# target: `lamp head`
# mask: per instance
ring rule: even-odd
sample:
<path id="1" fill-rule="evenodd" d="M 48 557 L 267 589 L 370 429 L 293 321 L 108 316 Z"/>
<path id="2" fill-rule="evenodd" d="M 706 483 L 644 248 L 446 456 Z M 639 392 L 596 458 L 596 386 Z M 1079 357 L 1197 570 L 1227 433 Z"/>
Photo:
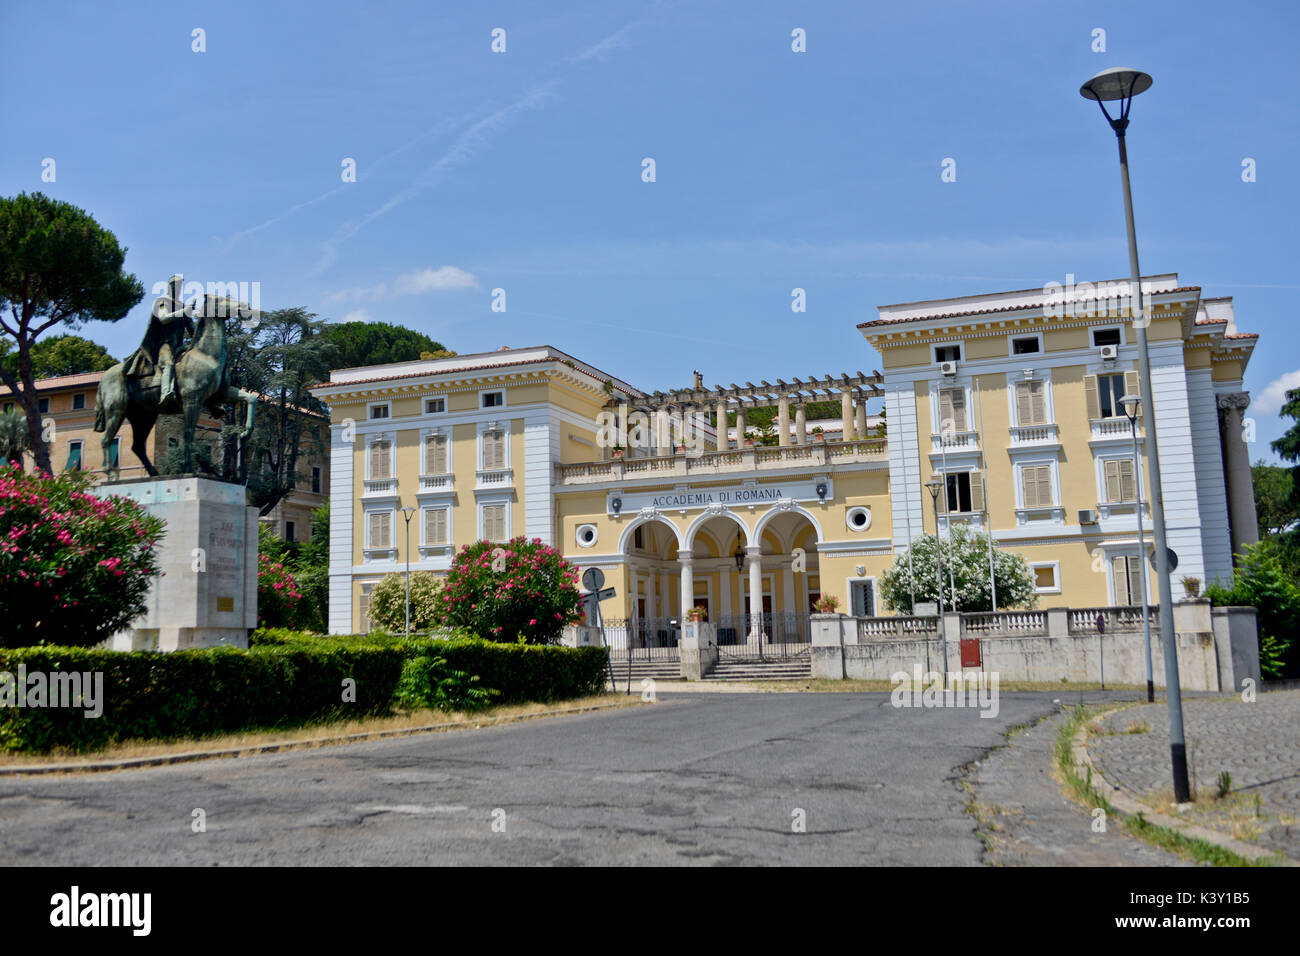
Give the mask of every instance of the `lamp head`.
<path id="1" fill-rule="evenodd" d="M 932 498 L 936 500 L 940 490 L 943 486 L 943 482 L 936 478 L 934 478 L 924 484 L 929 491 Z"/>
<path id="2" fill-rule="evenodd" d="M 1128 68 L 1118 67 L 1102 71 L 1091 78 L 1080 87 L 1080 94 L 1086 99 L 1096 101 L 1117 136 L 1123 137 L 1129 121 L 1128 117 L 1133 97 L 1150 88 L 1153 83 L 1152 77 L 1148 74 Z M 1120 114 L 1113 118 L 1105 106 L 1105 102 L 1120 100 Z"/>
<path id="3" fill-rule="evenodd" d="M 1126 395 L 1118 401 L 1130 422 L 1135 422 L 1138 414 L 1138 409 L 1140 405 L 1140 398 L 1135 395 Z"/>

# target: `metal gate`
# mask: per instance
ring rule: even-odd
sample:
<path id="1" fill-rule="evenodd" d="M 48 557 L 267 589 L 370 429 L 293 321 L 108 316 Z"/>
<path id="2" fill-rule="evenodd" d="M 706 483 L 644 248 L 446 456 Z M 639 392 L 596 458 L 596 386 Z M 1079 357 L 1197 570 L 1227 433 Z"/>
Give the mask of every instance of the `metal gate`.
<path id="1" fill-rule="evenodd" d="M 604 634 L 612 659 L 620 660 L 669 661 L 680 660 L 679 641 L 681 628 L 675 619 L 665 618 L 635 618 L 604 621 Z"/>
<path id="2" fill-rule="evenodd" d="M 793 659 L 810 657 L 811 625 L 809 612 L 785 611 L 763 613 L 758 615 L 742 614 L 721 615 L 716 622 L 719 659 Z"/>

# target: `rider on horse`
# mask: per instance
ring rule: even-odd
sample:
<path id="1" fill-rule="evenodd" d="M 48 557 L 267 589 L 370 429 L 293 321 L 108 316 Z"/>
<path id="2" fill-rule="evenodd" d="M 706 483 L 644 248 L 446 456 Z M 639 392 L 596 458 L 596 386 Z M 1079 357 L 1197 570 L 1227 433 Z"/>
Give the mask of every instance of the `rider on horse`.
<path id="1" fill-rule="evenodd" d="M 176 407 L 174 366 L 184 352 L 186 332 L 193 333 L 194 329 L 188 310 L 171 296 L 162 296 L 155 301 L 146 333 L 141 345 L 124 361 L 124 372 L 128 377 L 146 379 L 161 371 L 159 402 L 159 408 Z"/>

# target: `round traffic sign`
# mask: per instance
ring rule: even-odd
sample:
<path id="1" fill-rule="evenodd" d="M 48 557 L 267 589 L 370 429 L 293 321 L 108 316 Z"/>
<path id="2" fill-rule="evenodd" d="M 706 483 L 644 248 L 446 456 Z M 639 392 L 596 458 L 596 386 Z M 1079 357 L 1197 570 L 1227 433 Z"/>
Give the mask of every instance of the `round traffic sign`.
<path id="1" fill-rule="evenodd" d="M 605 577 L 603 573 L 599 568 L 591 567 L 586 570 L 583 574 L 582 579 L 584 586 L 590 591 L 599 591 L 604 585 Z"/>

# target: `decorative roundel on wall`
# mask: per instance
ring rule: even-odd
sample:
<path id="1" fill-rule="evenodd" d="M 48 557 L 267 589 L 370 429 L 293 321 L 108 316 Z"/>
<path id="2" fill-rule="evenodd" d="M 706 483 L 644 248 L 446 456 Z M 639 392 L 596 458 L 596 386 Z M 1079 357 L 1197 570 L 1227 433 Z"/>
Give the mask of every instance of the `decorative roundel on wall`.
<path id="1" fill-rule="evenodd" d="M 866 507 L 858 506 L 849 509 L 846 514 L 846 525 L 850 531 L 861 532 L 868 530 L 871 526 L 872 519 L 870 509 Z"/>
<path id="2" fill-rule="evenodd" d="M 598 538 L 598 533 L 594 524 L 583 524 L 578 527 L 576 533 L 577 544 L 581 547 L 588 548 L 594 546 Z"/>

